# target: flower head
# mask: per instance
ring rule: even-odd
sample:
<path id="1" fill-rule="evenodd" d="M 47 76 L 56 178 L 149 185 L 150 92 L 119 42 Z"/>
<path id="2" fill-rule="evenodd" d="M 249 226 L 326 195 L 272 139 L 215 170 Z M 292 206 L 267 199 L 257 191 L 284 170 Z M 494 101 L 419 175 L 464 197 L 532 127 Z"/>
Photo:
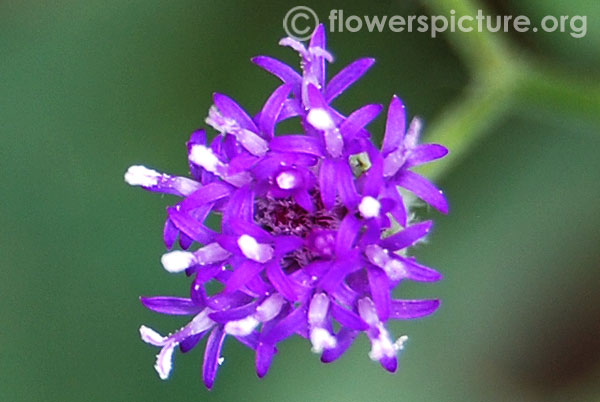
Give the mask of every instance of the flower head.
<path id="1" fill-rule="evenodd" d="M 344 68 L 327 83 L 325 77 L 326 64 L 334 60 L 325 47 L 324 27 L 318 26 L 308 47 L 288 37 L 279 42 L 301 54 L 302 74 L 278 60 L 260 55 L 252 61 L 283 81 L 253 117 L 227 95 L 215 94 L 206 122 L 218 132 L 210 144 L 203 129 L 193 133 L 187 145 L 191 178 L 167 175 L 142 166 L 131 166 L 124 176 L 127 183 L 144 189 L 179 196 L 182 200 L 168 208 L 163 238 L 168 249 L 172 249 L 178 239 L 180 249 L 162 255 L 162 264 L 169 273 L 184 272 L 193 278 L 189 297 L 141 297 L 145 307 L 162 314 L 191 316 L 190 323 L 166 338 L 144 325 L 139 329 L 143 341 L 160 348 L 155 367 L 162 380 L 169 376 L 176 347 L 185 354 L 207 336 L 203 369 L 204 383 L 212 388 L 218 366 L 222 363 L 221 349 L 226 337 L 233 337 L 255 351 L 257 373 L 262 378 L 267 372 L 279 342 L 295 334 L 308 339 L 312 351 L 320 354 L 323 363 L 338 359 L 362 331 L 372 343 L 369 357 L 393 373 L 397 367 L 397 354 L 404 346 L 406 335 L 394 340 L 385 325 L 389 319 L 411 319 L 429 315 L 439 307 L 439 300 L 398 300 L 391 297 L 392 290 L 404 280 L 429 282 L 441 279 L 440 273 L 419 263 L 405 251 L 428 235 L 433 222 L 409 222 L 406 206 L 398 187 L 408 190 L 444 214 L 449 210 L 442 192 L 409 168 L 443 157 L 448 151 L 440 145 L 417 143 L 422 123 L 415 118 L 406 130 L 404 105 L 395 95 L 389 105 L 383 145 L 379 150 L 371 141 L 367 126 L 382 111 L 381 105 L 369 104 L 346 116 L 333 108 L 330 102 L 361 77 L 373 64 L 374 59 L 361 59 Z M 299 117 L 304 132 L 275 136 L 275 126 L 282 120 Z M 220 228 L 214 229 L 204 223 L 211 213 L 221 216 Z M 209 296 L 204 287 L 210 282 L 220 282 L 224 289 Z"/>

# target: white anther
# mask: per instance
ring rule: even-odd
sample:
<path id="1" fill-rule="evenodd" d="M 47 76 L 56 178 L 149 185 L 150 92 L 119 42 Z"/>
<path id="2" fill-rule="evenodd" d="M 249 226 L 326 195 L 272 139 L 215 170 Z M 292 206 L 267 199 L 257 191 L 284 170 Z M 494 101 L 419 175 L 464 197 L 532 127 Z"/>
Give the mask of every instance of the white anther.
<path id="1" fill-rule="evenodd" d="M 382 324 L 378 325 L 379 332 L 379 336 L 376 338 L 372 338 L 371 341 L 372 346 L 368 356 L 374 361 L 378 361 L 385 357 L 395 357 L 397 348 L 396 350 L 395 344 L 391 340 L 388 332 Z"/>
<path id="2" fill-rule="evenodd" d="M 224 328 L 225 332 L 231 335 L 238 336 L 246 336 L 250 334 L 255 329 L 259 322 L 254 316 L 250 315 L 242 319 L 234 321 L 230 321 L 226 323 Z"/>
<path id="3" fill-rule="evenodd" d="M 383 267 L 383 268 L 387 275 L 391 280 L 397 280 L 401 279 L 406 276 L 406 270 L 403 265 L 399 260 L 393 259 L 388 260 Z"/>
<path id="4" fill-rule="evenodd" d="M 286 300 L 278 293 L 276 293 L 264 300 L 263 303 L 258 306 L 256 310 L 255 316 L 258 320 L 262 322 L 266 322 L 271 320 L 277 316 L 280 312 Z"/>
<path id="5" fill-rule="evenodd" d="M 285 190 L 289 190 L 295 188 L 297 184 L 297 180 L 294 174 L 287 172 L 282 172 L 277 176 L 276 180 L 277 184 L 281 189 Z"/>
<path id="6" fill-rule="evenodd" d="M 147 343 L 156 346 L 162 346 L 167 342 L 167 338 L 162 336 L 158 333 L 152 329 L 143 325 L 139 328 L 140 335 L 142 340 Z"/>
<path id="7" fill-rule="evenodd" d="M 135 166 L 130 166 L 124 176 L 124 180 L 131 186 L 151 187 L 158 185 L 158 181 L 162 174 L 154 170 L 145 167 L 140 165 L 133 165 Z"/>
<path id="8" fill-rule="evenodd" d="M 329 349 L 334 348 L 337 344 L 336 338 L 327 330 L 321 327 L 315 327 L 310 332 L 310 340 L 312 344 L 312 352 L 317 353 L 321 353 L 325 349 Z"/>
<path id="9" fill-rule="evenodd" d="M 311 125 L 320 130 L 329 130 L 334 128 L 335 124 L 328 112 L 322 108 L 314 108 L 309 111 L 307 116 L 307 120 Z"/>
<path id="10" fill-rule="evenodd" d="M 361 214 L 365 218 L 371 218 L 378 217 L 380 211 L 381 205 L 379 201 L 373 197 L 369 196 L 366 196 L 362 198 L 358 208 Z"/>
<path id="11" fill-rule="evenodd" d="M 263 263 L 271 259 L 273 255 L 273 249 L 269 245 L 259 244 L 251 235 L 244 234 L 239 237 L 237 243 L 243 254 L 248 258 L 254 261 L 258 262 Z"/>
<path id="12" fill-rule="evenodd" d="M 189 157 L 192 162 L 197 165 L 202 167 L 206 170 L 210 172 L 215 173 L 217 169 L 221 164 L 220 160 L 217 157 L 211 149 L 206 147 L 202 145 L 197 144 L 192 146 L 191 151 Z"/>
<path id="13" fill-rule="evenodd" d="M 196 264 L 196 257 L 192 253 L 183 251 L 176 250 L 172 252 L 164 254 L 161 258 L 161 262 L 163 266 L 168 272 L 175 273 L 181 272 L 190 267 Z"/>
<path id="14" fill-rule="evenodd" d="M 330 302 L 329 298 L 326 294 L 322 293 L 318 293 L 313 296 L 310 304 L 308 314 L 308 323 L 312 326 L 322 326 L 326 319 L 329 307 Z"/>
<path id="15" fill-rule="evenodd" d="M 404 336 L 400 336 L 394 343 L 393 346 L 396 351 L 401 351 L 404 349 L 405 345 L 405 344 L 408 340 L 408 336 L 406 335 L 402 335 Z"/>

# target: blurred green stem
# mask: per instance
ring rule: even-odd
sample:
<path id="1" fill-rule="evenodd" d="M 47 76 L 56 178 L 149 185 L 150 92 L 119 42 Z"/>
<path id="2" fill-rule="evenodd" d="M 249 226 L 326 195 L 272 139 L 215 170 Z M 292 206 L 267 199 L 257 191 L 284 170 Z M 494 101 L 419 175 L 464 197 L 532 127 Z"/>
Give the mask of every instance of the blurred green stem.
<path id="1" fill-rule="evenodd" d="M 527 59 L 505 39 L 507 34 L 494 34 L 487 32 L 473 32 L 449 32 L 445 37 L 453 46 L 471 72 L 471 82 L 458 102 L 448 108 L 446 112 L 433 122 L 427 130 L 427 141 L 444 144 L 451 150 L 450 155 L 439 163 L 424 166 L 420 172 L 434 179 L 439 178 L 450 171 L 454 165 L 467 155 L 472 148 L 506 112 L 516 105 L 530 108 L 538 106 L 560 113 L 569 111 L 589 120 L 600 122 L 600 85 L 596 82 L 586 82 L 560 71 L 550 70 L 533 61 Z M 431 9 L 432 13 L 449 16 L 451 10 L 455 10 L 457 15 L 467 15 L 476 16 L 478 10 L 482 9 L 485 15 L 490 15 L 477 0 L 423 0 L 425 6 Z"/>

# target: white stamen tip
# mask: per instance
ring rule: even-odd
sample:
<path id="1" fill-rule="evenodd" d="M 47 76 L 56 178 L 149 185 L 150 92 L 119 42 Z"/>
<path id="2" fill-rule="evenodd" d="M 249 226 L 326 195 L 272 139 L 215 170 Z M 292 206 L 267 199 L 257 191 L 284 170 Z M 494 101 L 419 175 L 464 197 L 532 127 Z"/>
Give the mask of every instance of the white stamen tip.
<path id="1" fill-rule="evenodd" d="M 378 200 L 370 196 L 366 196 L 362 198 L 362 199 L 358 207 L 359 211 L 364 218 L 373 218 L 379 216 L 381 205 Z"/>
<path id="2" fill-rule="evenodd" d="M 391 342 L 388 332 L 383 325 L 384 324 L 380 324 L 376 327 L 379 329 L 379 336 L 376 338 L 371 338 L 371 351 L 369 352 L 369 356 L 373 361 L 378 361 L 385 357 L 395 357 L 397 349 L 394 343 Z"/>
<path id="3" fill-rule="evenodd" d="M 257 319 L 252 316 L 249 316 L 240 320 L 232 321 L 227 322 L 224 328 L 226 333 L 231 335 L 238 336 L 246 336 L 253 332 L 253 331 L 259 323 Z"/>
<path id="4" fill-rule="evenodd" d="M 333 348 L 337 345 L 337 341 L 335 337 L 325 329 L 321 327 L 316 327 L 318 328 L 313 328 L 310 332 L 310 340 L 312 344 L 312 352 L 317 353 L 321 353 L 325 349 L 329 349 Z"/>
<path id="5" fill-rule="evenodd" d="M 259 244 L 251 235 L 244 234 L 238 238 L 237 242 L 243 254 L 248 258 L 254 261 L 258 262 L 263 263 L 271 259 L 273 255 L 273 249 L 269 245 Z"/>
<path id="6" fill-rule="evenodd" d="M 205 169 L 210 172 L 215 172 L 217 168 L 221 163 L 217 157 L 212 150 L 202 145 L 197 144 L 192 146 L 190 153 L 189 158 L 193 163 L 204 168 Z"/>
<path id="7" fill-rule="evenodd" d="M 155 365 L 155 369 L 159 375 L 162 380 L 166 380 L 169 376 L 172 369 L 172 361 L 174 349 L 177 345 L 177 343 L 169 343 L 165 345 L 157 356 L 157 360 Z"/>
<path id="8" fill-rule="evenodd" d="M 140 335 L 142 340 L 147 343 L 156 346 L 163 346 L 166 342 L 167 338 L 162 336 L 158 333 L 152 329 L 143 325 L 139 328 Z"/>
<path id="9" fill-rule="evenodd" d="M 285 302 L 285 299 L 278 292 L 267 298 L 262 304 L 257 307 L 256 311 L 255 316 L 259 321 L 264 322 L 270 321 L 278 315 Z"/>
<path id="10" fill-rule="evenodd" d="M 175 273 L 181 272 L 193 265 L 196 264 L 196 257 L 192 253 L 183 251 L 177 251 L 179 250 L 164 254 L 161 258 L 161 262 L 163 266 L 168 272 Z"/>
<path id="11" fill-rule="evenodd" d="M 316 293 L 313 297 L 310 304 L 308 314 L 308 321 L 310 325 L 319 326 L 323 324 L 326 320 L 329 307 L 330 303 L 329 297 L 324 293 Z"/>
<path id="12" fill-rule="evenodd" d="M 217 362 L 219 366 L 222 365 L 225 359 L 224 357 L 219 357 L 217 361 Z"/>
<path id="13" fill-rule="evenodd" d="M 320 130 L 329 130 L 335 127 L 335 124 L 328 112 L 324 109 L 320 108 L 314 108 L 309 111 L 307 116 L 307 120 L 311 125 Z"/>
<path id="14" fill-rule="evenodd" d="M 277 176 L 276 180 L 277 184 L 281 189 L 285 190 L 289 190 L 295 188 L 297 184 L 297 181 L 295 175 L 291 173 L 287 172 L 282 172 Z"/>
<path id="15" fill-rule="evenodd" d="M 391 259 L 386 262 L 383 268 L 387 275 L 391 280 L 398 280 L 406 277 L 406 270 L 401 262 L 395 259 Z"/>
<path id="16" fill-rule="evenodd" d="M 404 335 L 402 336 L 401 336 L 395 341 L 393 345 L 394 349 L 398 351 L 402 351 L 404 349 L 405 345 L 408 340 L 408 336 Z"/>
<path id="17" fill-rule="evenodd" d="M 158 180 L 162 175 L 162 174 L 154 170 L 146 168 L 145 166 L 137 165 L 129 167 L 127 171 L 124 176 L 125 182 L 132 186 L 150 187 L 157 186 Z"/>

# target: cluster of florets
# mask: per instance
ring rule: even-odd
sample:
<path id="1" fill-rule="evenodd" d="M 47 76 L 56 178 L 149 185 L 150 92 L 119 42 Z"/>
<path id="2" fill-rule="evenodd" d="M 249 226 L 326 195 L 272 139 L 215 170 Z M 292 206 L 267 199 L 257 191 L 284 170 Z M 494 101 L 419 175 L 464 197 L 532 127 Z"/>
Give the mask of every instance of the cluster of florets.
<path id="1" fill-rule="evenodd" d="M 207 333 L 203 372 L 204 383 L 211 389 L 218 367 L 222 362 L 221 349 L 226 336 L 233 337 L 255 351 L 257 373 L 262 378 L 267 372 L 279 342 L 295 334 L 310 340 L 313 352 L 321 354 L 322 362 L 333 362 L 345 352 L 359 333 L 364 332 L 372 343 L 369 357 L 393 373 L 397 367 L 397 352 L 402 349 L 406 336 L 393 340 L 385 325 L 389 319 L 412 319 L 434 313 L 440 300 L 393 300 L 390 293 L 402 280 L 437 281 L 442 275 L 408 257 L 405 250 L 426 237 L 432 225 L 430 221 L 415 223 L 408 217 L 405 192 L 411 193 L 445 214 L 448 206 L 440 190 L 409 168 L 443 157 L 448 151 L 438 144 L 418 144 L 421 122 L 416 118 L 405 128 L 405 110 L 401 100 L 394 95 L 388 109 L 382 149 L 373 145 L 366 127 L 382 111 L 382 105 L 369 104 L 346 116 L 332 107 L 330 102 L 361 77 L 375 61 L 367 57 L 351 63 L 326 83 L 325 64 L 334 60 L 325 47 L 324 27 L 317 27 L 308 47 L 289 37 L 279 43 L 300 53 L 302 73 L 275 59 L 260 55 L 252 61 L 283 81 L 253 118 L 232 99 L 217 93 L 206 120 L 218 133 L 209 144 L 204 129 L 193 133 L 187 145 L 191 178 L 172 176 L 140 166 L 131 166 L 125 175 L 126 182 L 152 191 L 177 195 L 183 200 L 168 208 L 163 240 L 169 250 L 178 242 L 181 249 L 163 254 L 162 264 L 169 273 L 184 272 L 193 278 L 189 297 L 141 297 L 142 303 L 149 309 L 163 314 L 192 316 L 188 324 L 166 338 L 146 326 L 139 328 L 143 341 L 161 348 L 155 367 L 162 380 L 168 378 L 172 367 L 172 355 L 177 347 L 184 353 L 194 348 Z M 303 133 L 275 135 L 275 127 L 281 120 L 299 118 Z M 219 230 L 204 224 L 210 213 L 221 217 Z M 205 286 L 216 280 L 223 289 L 210 295 Z"/>

